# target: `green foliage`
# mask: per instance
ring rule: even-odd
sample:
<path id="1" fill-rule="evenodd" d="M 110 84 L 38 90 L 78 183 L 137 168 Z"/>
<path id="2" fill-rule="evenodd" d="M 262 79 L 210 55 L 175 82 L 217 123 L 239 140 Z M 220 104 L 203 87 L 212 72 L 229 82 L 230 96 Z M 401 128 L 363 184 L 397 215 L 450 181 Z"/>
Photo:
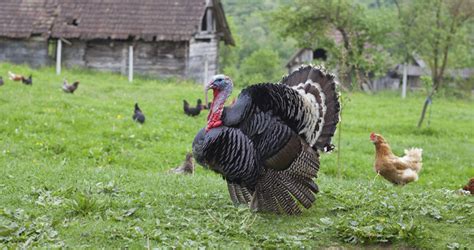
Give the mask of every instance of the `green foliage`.
<path id="1" fill-rule="evenodd" d="M 98 208 L 99 207 L 96 200 L 92 197 L 88 195 L 80 193 L 78 193 L 74 198 L 70 200 L 69 207 L 70 211 L 75 215 L 80 215 L 84 216 L 89 214 L 95 212 Z"/>
<path id="2" fill-rule="evenodd" d="M 267 49 L 261 49 L 254 52 L 248 57 L 244 59 L 241 65 L 239 73 L 240 73 L 240 82 L 243 84 L 240 86 L 247 86 L 253 83 L 272 82 L 278 82 L 281 78 L 284 73 L 280 66 L 278 54 L 271 50 Z"/>
<path id="3" fill-rule="evenodd" d="M 22 209 L 11 210 L 3 208 L 4 209 L 0 209 L 0 246 L 6 242 L 9 247 L 26 248 L 34 246 L 49 247 L 49 248 L 54 247 L 56 248 L 64 246 L 64 242 L 58 239 L 58 231 L 54 228 L 58 223 L 48 216 L 43 216 L 33 217 L 28 214 Z"/>
<path id="4" fill-rule="evenodd" d="M 0 76 L 9 71 L 25 74 L 34 73 L 33 87 L 5 79 L 5 85 L 0 87 L 0 226 L 0 248 L 213 248 L 353 248 L 378 247 L 439 249 L 447 247 L 464 249 L 472 246 L 473 198 L 456 192 L 473 175 L 474 113 L 472 101 L 439 98 L 432 112 L 432 127 L 416 131 L 411 125 L 418 110 L 416 106 L 424 97 L 416 93 L 407 93 L 411 96 L 402 102 L 395 93 L 378 93 L 374 95 L 351 94 L 349 106 L 345 104 L 343 118 L 344 130 L 341 140 L 341 157 L 342 173 L 338 178 L 337 154 L 322 154 L 318 185 L 321 190 L 313 207 L 300 216 L 292 217 L 250 212 L 247 208 L 233 206 L 221 177 L 198 166 L 193 176 L 168 175 L 167 170 L 182 163 L 197 131 L 205 125 L 206 114 L 191 118 L 182 113 L 182 99 L 195 100 L 203 95 L 201 86 L 184 82 L 137 79 L 130 84 L 124 76 L 81 70 L 65 70 L 61 76 L 56 76 L 53 68 L 34 69 L 0 63 Z M 395 187 L 374 174 L 372 166 L 375 148 L 367 139 L 371 130 L 385 135 L 395 153 L 402 154 L 404 147 L 423 147 L 423 167 L 419 181 L 403 187 Z M 59 90 L 64 78 L 81 80 L 80 88 L 72 95 Z M 137 101 L 148 119 L 143 126 L 132 121 L 133 105 Z"/>
<path id="5" fill-rule="evenodd" d="M 470 67 L 474 66 L 472 48 L 473 43 L 472 36 L 474 10 L 470 1 L 458 0 L 441 0 L 409 1 L 397 0 L 398 19 L 396 33 L 400 35 L 397 37 L 398 43 L 405 46 L 398 53 L 403 53 L 407 55 L 415 54 L 421 57 L 429 66 L 433 83 L 433 88 L 437 90 L 448 73 L 448 69 Z"/>
<path id="6" fill-rule="evenodd" d="M 233 16 L 227 16 L 227 21 L 233 37 L 236 45 L 234 46 L 226 46 L 222 41 L 219 47 L 219 66 L 224 69 L 224 73 L 226 68 L 238 68 L 240 60 L 239 49 L 242 45 L 241 44 L 241 38 L 240 34 L 236 31 L 236 27 Z"/>
<path id="7" fill-rule="evenodd" d="M 240 72 L 243 66 L 248 72 L 248 67 L 243 65 L 248 58 L 258 51 L 272 51 L 272 55 L 263 57 L 259 59 L 261 64 L 270 65 L 275 65 L 273 70 L 284 71 L 284 65 L 288 59 L 295 50 L 295 42 L 291 39 L 282 40 L 270 29 L 269 20 L 267 13 L 288 0 L 274 1 L 261 1 L 257 0 L 243 1 L 225 0 L 223 2 L 229 22 L 232 33 L 236 41 L 236 46 L 220 46 L 220 66 L 225 74 L 231 77 L 238 86 L 245 86 L 264 81 L 274 80 L 276 78 L 263 78 L 269 75 L 267 72 L 257 72 L 252 69 L 250 74 Z M 262 67 L 257 68 L 267 70 Z M 246 81 L 243 83 L 238 81 Z"/>
<path id="8" fill-rule="evenodd" d="M 467 43 L 472 45 L 472 35 L 474 11 L 472 2 L 461 0 L 438 0 L 416 1 L 408 1 L 394 0 L 397 5 L 399 26 L 396 31 L 401 34 L 400 43 L 405 45 L 401 53 L 405 54 L 406 59 L 413 53 L 417 54 L 428 64 L 431 71 L 432 87 L 427 96 L 427 100 L 432 99 L 437 91 L 440 90 L 447 80 L 451 77 L 448 71 L 461 66 L 472 66 L 472 62 L 465 62 L 472 58 L 472 46 L 469 48 L 463 44 Z M 425 102 L 418 123 L 418 127 L 422 126 L 429 102 Z"/>
<path id="9" fill-rule="evenodd" d="M 427 76 L 421 76 L 420 79 L 421 82 L 423 87 L 425 88 L 426 93 L 430 93 L 429 92 L 432 88 L 433 83 L 431 77 Z"/>

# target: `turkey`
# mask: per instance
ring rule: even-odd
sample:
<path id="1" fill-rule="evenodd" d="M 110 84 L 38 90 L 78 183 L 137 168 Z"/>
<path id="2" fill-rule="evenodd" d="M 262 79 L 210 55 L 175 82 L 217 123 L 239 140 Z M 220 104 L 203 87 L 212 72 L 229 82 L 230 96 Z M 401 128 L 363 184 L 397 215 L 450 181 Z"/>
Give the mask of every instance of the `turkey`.
<path id="1" fill-rule="evenodd" d="M 303 66 L 298 70 L 283 78 L 279 84 L 263 83 L 248 87 L 242 91 L 233 105 L 229 107 L 223 107 L 233 88 L 233 82 L 229 77 L 217 74 L 205 89 L 212 89 L 214 97 L 208 117 L 207 126 L 199 131 L 193 142 L 193 154 L 198 163 L 222 175 L 226 181 L 231 199 L 235 205 L 249 205 L 252 211 L 258 211 L 292 215 L 302 213 L 302 207 L 309 209 L 315 201 L 315 194 L 320 190 L 313 180 L 319 169 L 319 152 L 326 152 L 333 149 L 331 139 L 335 132 L 339 117 L 340 106 L 334 76 L 325 72 L 321 67 Z"/>

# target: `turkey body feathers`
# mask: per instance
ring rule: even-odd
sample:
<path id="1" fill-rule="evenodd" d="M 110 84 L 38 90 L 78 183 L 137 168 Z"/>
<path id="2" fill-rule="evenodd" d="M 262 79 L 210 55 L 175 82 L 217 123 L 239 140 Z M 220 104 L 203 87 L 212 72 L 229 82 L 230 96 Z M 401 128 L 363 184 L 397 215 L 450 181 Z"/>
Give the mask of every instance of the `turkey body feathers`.
<path id="1" fill-rule="evenodd" d="M 204 130 L 200 131 L 196 137 L 193 144 L 193 153 L 197 162 L 206 167 L 222 175 L 228 181 L 232 183 L 242 184 L 249 188 L 254 187 L 258 176 L 258 169 L 256 153 L 252 143 L 247 136 L 237 129 L 226 127 L 221 127 L 210 130 L 207 134 Z"/>
<path id="2" fill-rule="evenodd" d="M 296 214 L 301 213 L 301 206 L 309 209 L 315 200 L 314 194 L 319 190 L 313 180 L 319 169 L 319 151 L 329 146 L 339 119 L 339 108 L 338 95 L 335 89 L 334 77 L 315 67 L 306 66 L 284 78 L 280 84 L 265 83 L 251 86 L 243 90 L 232 107 L 225 107 L 222 113 L 222 122 L 223 126 L 200 131 L 193 142 L 193 153 L 199 163 L 222 175 L 227 180 L 230 197 L 235 204 L 248 204 L 254 211 L 265 211 L 277 213 Z"/>

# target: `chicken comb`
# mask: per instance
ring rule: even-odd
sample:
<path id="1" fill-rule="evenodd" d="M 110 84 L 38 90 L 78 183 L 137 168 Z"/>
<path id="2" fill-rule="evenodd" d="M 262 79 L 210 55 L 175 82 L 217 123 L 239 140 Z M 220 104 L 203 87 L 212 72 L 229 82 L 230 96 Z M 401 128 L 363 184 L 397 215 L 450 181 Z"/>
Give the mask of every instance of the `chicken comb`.
<path id="1" fill-rule="evenodd" d="M 371 139 L 375 138 L 375 133 L 373 132 L 371 132 L 370 137 Z"/>

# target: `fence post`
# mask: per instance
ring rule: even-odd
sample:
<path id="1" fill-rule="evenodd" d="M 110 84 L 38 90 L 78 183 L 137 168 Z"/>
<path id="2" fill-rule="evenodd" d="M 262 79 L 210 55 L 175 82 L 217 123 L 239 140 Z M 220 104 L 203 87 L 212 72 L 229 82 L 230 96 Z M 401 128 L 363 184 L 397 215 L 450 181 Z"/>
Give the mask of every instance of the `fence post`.
<path id="1" fill-rule="evenodd" d="M 129 82 L 132 82 L 133 80 L 133 45 L 130 45 L 129 48 L 129 67 L 128 78 Z"/>
<path id="2" fill-rule="evenodd" d="M 204 69 L 204 85 L 206 85 L 207 84 L 209 79 L 208 78 L 209 64 L 207 55 L 205 56 Z"/>
<path id="3" fill-rule="evenodd" d="M 61 63 L 62 47 L 62 43 L 61 39 L 59 39 L 58 38 L 57 43 L 56 66 L 56 74 L 59 75 L 60 75 L 61 71 Z"/>
<path id="4" fill-rule="evenodd" d="M 403 68 L 403 75 L 402 92 L 402 98 L 404 99 L 406 97 L 407 81 L 407 69 L 408 67 L 406 62 L 405 61 Z"/>

